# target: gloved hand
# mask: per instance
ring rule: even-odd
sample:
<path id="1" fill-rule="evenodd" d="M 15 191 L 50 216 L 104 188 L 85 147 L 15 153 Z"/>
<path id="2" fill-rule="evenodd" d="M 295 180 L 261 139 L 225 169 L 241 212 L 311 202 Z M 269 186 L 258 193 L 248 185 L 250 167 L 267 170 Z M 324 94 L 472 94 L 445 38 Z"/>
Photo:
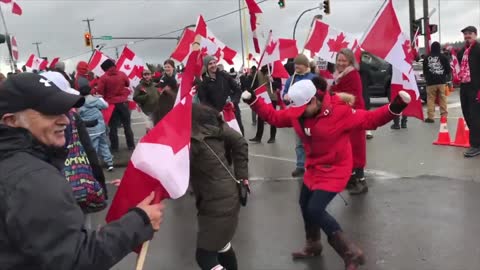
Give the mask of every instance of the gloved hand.
<path id="1" fill-rule="evenodd" d="M 244 91 L 241 96 L 242 100 L 249 105 L 250 105 L 255 102 L 257 98 L 256 95 L 254 91 Z"/>
<path id="2" fill-rule="evenodd" d="M 402 111 L 406 108 L 411 101 L 411 97 L 410 96 L 407 92 L 402 90 L 403 91 L 399 91 L 398 95 L 395 98 L 390 104 L 389 107 L 389 109 L 391 113 L 396 115 L 400 115 Z"/>

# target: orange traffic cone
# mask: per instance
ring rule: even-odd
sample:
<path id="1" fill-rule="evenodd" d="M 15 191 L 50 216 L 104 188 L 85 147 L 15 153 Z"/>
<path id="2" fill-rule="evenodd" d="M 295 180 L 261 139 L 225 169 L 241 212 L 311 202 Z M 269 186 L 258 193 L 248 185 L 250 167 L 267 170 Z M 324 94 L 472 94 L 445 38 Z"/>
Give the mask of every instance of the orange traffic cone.
<path id="1" fill-rule="evenodd" d="M 459 117 L 458 121 L 456 134 L 455 141 L 450 144 L 453 146 L 469 148 L 470 147 L 469 136 L 469 131 L 468 127 L 465 123 L 464 119 Z"/>
<path id="2" fill-rule="evenodd" d="M 437 140 L 438 141 L 434 141 L 433 144 L 438 145 L 450 145 L 451 141 L 450 138 L 447 123 L 447 118 L 442 116 L 441 119 L 440 124 L 440 128 Z"/>

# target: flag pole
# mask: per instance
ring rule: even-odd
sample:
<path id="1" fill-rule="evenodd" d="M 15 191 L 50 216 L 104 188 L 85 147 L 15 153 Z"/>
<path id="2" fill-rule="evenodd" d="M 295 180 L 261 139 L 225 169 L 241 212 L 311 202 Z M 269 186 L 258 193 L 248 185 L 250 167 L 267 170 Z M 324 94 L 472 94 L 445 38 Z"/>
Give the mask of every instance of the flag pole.
<path id="1" fill-rule="evenodd" d="M 144 265 L 146 258 L 147 253 L 148 251 L 150 240 L 143 243 L 142 246 L 140 253 L 138 256 L 135 270 L 143 270 Z"/>
<path id="2" fill-rule="evenodd" d="M 3 11 L 0 5 L 0 14 L 3 24 L 5 31 L 5 35 L 6 39 L 9 38 L 10 38 L 8 32 L 9 34 L 7 27 L 6 21 L 4 17 Z M 15 64 L 12 58 L 11 51 L 11 44 L 9 49 L 8 49 L 9 53 L 8 60 L 9 58 L 10 67 L 12 72 L 15 72 Z M 12 43 L 9 41 L 7 41 L 7 48 L 8 46 L 8 44 Z"/>
<path id="3" fill-rule="evenodd" d="M 374 17 L 368 26 L 366 31 L 363 34 L 360 40 L 360 47 L 363 42 L 366 36 L 369 32 L 370 28 L 371 29 L 377 18 L 377 17 L 382 10 L 383 10 L 386 5 L 390 0 L 385 0 L 383 4 L 381 6 L 376 13 Z"/>
<path id="4" fill-rule="evenodd" d="M 243 26 L 243 31 L 245 39 L 244 39 L 246 50 L 246 55 L 249 55 L 249 44 L 247 40 L 249 40 L 247 28 L 247 24 L 245 10 L 243 5 L 240 13 L 243 13 L 243 22 L 242 20 Z M 250 59 L 247 58 L 247 68 L 250 68 Z M 243 44 L 242 45 L 243 47 Z"/>
<path id="5" fill-rule="evenodd" d="M 270 90 L 273 94 L 274 93 L 272 83 L 273 78 L 272 77 L 272 73 L 270 68 L 270 64 L 267 64 L 267 67 L 269 75 L 268 80 L 269 78 Z M 273 70 L 273 65 L 272 68 Z"/>
<path id="6" fill-rule="evenodd" d="M 258 71 L 260 70 L 264 54 L 265 54 L 266 48 L 268 45 L 271 39 L 272 35 L 272 30 L 270 30 L 269 35 L 266 42 L 265 46 L 260 59 L 258 65 L 257 71 L 254 75 L 250 88 L 252 88 L 254 84 L 255 80 L 257 76 Z"/>
<path id="7" fill-rule="evenodd" d="M 238 1 L 239 11 L 239 15 L 240 33 L 241 44 L 242 54 L 242 66 L 245 66 L 245 59 L 244 42 L 244 32 L 243 28 L 244 28 L 242 24 L 242 8 L 241 1 L 243 1 L 244 0 L 240 0 Z"/>

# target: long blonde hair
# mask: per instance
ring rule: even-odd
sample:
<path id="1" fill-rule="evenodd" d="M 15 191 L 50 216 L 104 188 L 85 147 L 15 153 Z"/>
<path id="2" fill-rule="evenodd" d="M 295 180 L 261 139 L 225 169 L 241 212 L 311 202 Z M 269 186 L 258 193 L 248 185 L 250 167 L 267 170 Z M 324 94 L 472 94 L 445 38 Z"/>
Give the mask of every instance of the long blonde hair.
<path id="1" fill-rule="evenodd" d="M 337 60 L 339 55 L 341 54 L 345 56 L 350 64 L 352 66 L 357 70 L 359 69 L 359 65 L 352 50 L 348 48 L 343 48 L 337 53 L 336 58 L 336 62 Z"/>

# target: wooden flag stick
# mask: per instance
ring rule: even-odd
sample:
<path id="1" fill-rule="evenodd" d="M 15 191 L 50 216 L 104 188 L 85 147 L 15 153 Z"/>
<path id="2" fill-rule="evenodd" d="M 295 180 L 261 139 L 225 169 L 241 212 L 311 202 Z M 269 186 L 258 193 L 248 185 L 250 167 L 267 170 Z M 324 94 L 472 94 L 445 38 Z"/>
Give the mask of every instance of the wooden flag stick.
<path id="1" fill-rule="evenodd" d="M 140 253 L 138 256 L 135 270 L 143 270 L 144 264 L 146 259 L 147 251 L 148 253 L 149 243 L 151 241 L 147 241 L 143 243 L 142 246 Z"/>

